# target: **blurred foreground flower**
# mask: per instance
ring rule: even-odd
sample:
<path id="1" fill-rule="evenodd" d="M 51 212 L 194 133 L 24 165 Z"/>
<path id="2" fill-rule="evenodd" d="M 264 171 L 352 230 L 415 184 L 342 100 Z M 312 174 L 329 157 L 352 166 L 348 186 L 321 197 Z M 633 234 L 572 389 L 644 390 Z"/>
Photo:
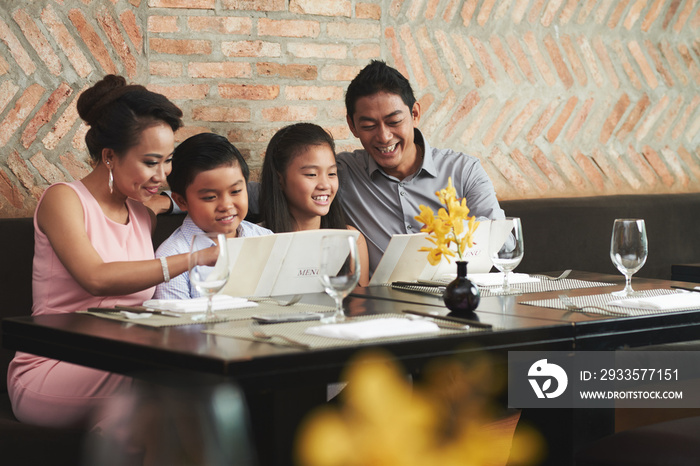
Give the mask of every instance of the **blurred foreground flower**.
<path id="1" fill-rule="evenodd" d="M 449 247 L 453 241 L 456 245 L 458 258 L 462 260 L 465 251 L 473 246 L 472 237 L 479 224 L 474 216 L 469 217 L 469 209 L 466 204 L 466 198 L 457 201 L 456 190 L 453 186 L 451 176 L 445 189 L 435 192 L 439 199 L 446 208 L 440 208 L 437 217 L 428 206 L 420 205 L 420 214 L 414 218 L 425 225 L 420 230 L 429 234 L 427 239 L 435 245 L 434 247 L 424 247 L 419 250 L 428 252 L 428 260 L 431 265 L 437 265 L 444 254 L 449 262 L 449 257 L 456 255 Z M 463 225 L 467 220 L 467 228 Z"/>
<path id="2" fill-rule="evenodd" d="M 346 374 L 347 386 L 342 393 L 339 407 L 326 406 L 313 413 L 302 427 L 297 442 L 297 464 L 308 466 L 458 466 L 472 465 L 477 466 L 504 464 L 512 439 L 511 464 L 535 464 L 541 444 L 541 438 L 533 431 L 512 438 L 512 429 L 499 429 L 488 425 L 494 417 L 491 401 L 494 395 L 494 389 L 502 384 L 492 370 L 493 364 L 485 358 L 467 366 L 456 360 L 436 362 L 425 371 L 424 382 L 413 387 L 389 355 L 377 351 L 362 354 L 351 363 Z"/>

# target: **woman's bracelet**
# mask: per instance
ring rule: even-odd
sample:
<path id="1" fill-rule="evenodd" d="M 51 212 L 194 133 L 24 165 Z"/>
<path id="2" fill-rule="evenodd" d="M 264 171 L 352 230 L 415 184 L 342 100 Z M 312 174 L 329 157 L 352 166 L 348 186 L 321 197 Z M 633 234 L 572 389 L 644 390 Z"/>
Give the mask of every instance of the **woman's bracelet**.
<path id="1" fill-rule="evenodd" d="M 170 277 L 169 270 L 167 262 L 166 257 L 160 257 L 160 259 L 164 281 L 166 283 L 170 281 Z"/>

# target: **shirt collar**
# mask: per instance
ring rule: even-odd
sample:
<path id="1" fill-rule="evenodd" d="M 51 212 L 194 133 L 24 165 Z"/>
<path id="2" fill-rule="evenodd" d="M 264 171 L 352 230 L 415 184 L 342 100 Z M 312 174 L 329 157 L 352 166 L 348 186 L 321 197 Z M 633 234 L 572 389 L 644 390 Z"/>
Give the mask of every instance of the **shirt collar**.
<path id="1" fill-rule="evenodd" d="M 413 175 L 408 178 L 412 178 L 418 176 L 423 170 L 429 175 L 434 178 L 438 175 L 433 156 L 433 151 L 424 135 L 416 128 L 414 128 L 414 141 L 419 147 L 422 140 L 423 154 L 423 161 L 420 169 Z M 379 172 L 386 176 L 391 177 L 383 171 L 383 170 L 369 153 L 367 153 L 368 159 L 368 173 L 370 177 Z"/>
<path id="2" fill-rule="evenodd" d="M 416 128 L 414 131 L 414 141 L 422 141 L 423 145 L 423 161 L 420 171 L 424 171 L 435 179 L 438 175 L 438 171 L 433 157 L 433 150 L 428 141 L 426 137 Z"/>
<path id="3" fill-rule="evenodd" d="M 192 219 L 189 213 L 183 221 L 182 226 L 182 230 L 186 237 L 190 238 L 196 234 L 200 234 L 205 232 L 201 228 L 196 225 Z"/>

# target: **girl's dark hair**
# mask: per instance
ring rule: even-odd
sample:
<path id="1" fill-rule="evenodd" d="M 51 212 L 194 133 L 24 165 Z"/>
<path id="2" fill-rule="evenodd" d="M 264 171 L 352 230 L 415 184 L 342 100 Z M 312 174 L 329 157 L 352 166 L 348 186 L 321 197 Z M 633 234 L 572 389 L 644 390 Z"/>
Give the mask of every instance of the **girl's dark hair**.
<path id="1" fill-rule="evenodd" d="M 389 66 L 383 61 L 374 60 L 359 72 L 357 76 L 352 80 L 347 89 L 345 99 L 347 114 L 352 121 L 356 108 L 356 103 L 358 99 L 375 94 L 379 92 L 385 92 L 398 95 L 407 106 L 411 110 L 416 101 L 414 94 L 409 81 L 397 70 Z"/>
<path id="2" fill-rule="evenodd" d="M 100 162 L 104 148 L 113 149 L 118 156 L 122 155 L 130 148 L 140 143 L 141 133 L 146 129 L 160 123 L 164 122 L 175 131 L 183 125 L 181 118 L 183 114 L 181 110 L 164 96 L 148 90 L 140 85 L 128 85 L 122 76 L 108 75 L 81 94 L 77 102 L 77 108 L 79 115 L 90 127 L 85 137 L 86 144 L 92 159 L 96 162 Z"/>
<path id="3" fill-rule="evenodd" d="M 294 230 L 294 220 L 290 213 L 287 200 L 281 188 L 280 177 L 285 175 L 286 171 L 292 160 L 310 146 L 328 145 L 335 156 L 335 146 L 332 136 L 318 125 L 310 123 L 297 123 L 280 129 L 271 139 L 267 147 L 263 164 L 261 180 L 260 205 L 264 226 L 276 233 L 289 232 Z M 339 188 L 327 214 L 321 218 L 321 228 L 329 228 L 346 229 L 347 225 L 344 213 L 340 204 L 341 188 Z"/>
<path id="4" fill-rule="evenodd" d="M 224 137 L 213 133 L 201 133 L 190 137 L 177 146 L 173 153 L 172 170 L 167 179 L 171 191 L 185 197 L 186 189 L 199 173 L 223 166 L 239 166 L 246 182 L 249 178 L 249 168 L 240 151 Z"/>

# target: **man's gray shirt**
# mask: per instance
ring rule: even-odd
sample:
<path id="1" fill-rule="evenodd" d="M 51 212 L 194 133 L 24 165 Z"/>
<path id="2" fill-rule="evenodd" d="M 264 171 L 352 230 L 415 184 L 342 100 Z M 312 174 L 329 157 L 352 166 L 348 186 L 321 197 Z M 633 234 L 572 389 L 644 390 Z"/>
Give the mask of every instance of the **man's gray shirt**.
<path id="1" fill-rule="evenodd" d="M 493 185 L 478 158 L 448 149 L 432 148 L 419 130 L 415 129 L 415 142 L 424 148 L 423 164 L 417 173 L 401 180 L 387 174 L 365 150 L 338 153 L 337 160 L 339 169 L 341 198 L 349 223 L 354 226 L 365 236 L 369 251 L 370 273 L 374 272 L 392 236 L 396 234 L 419 233 L 422 226 L 414 217 L 420 213 L 419 205 L 430 207 L 436 213 L 442 206 L 434 192 L 447 187 L 450 176 L 459 198 L 465 197 L 471 215 L 493 219 L 506 218 L 498 203 Z"/>

